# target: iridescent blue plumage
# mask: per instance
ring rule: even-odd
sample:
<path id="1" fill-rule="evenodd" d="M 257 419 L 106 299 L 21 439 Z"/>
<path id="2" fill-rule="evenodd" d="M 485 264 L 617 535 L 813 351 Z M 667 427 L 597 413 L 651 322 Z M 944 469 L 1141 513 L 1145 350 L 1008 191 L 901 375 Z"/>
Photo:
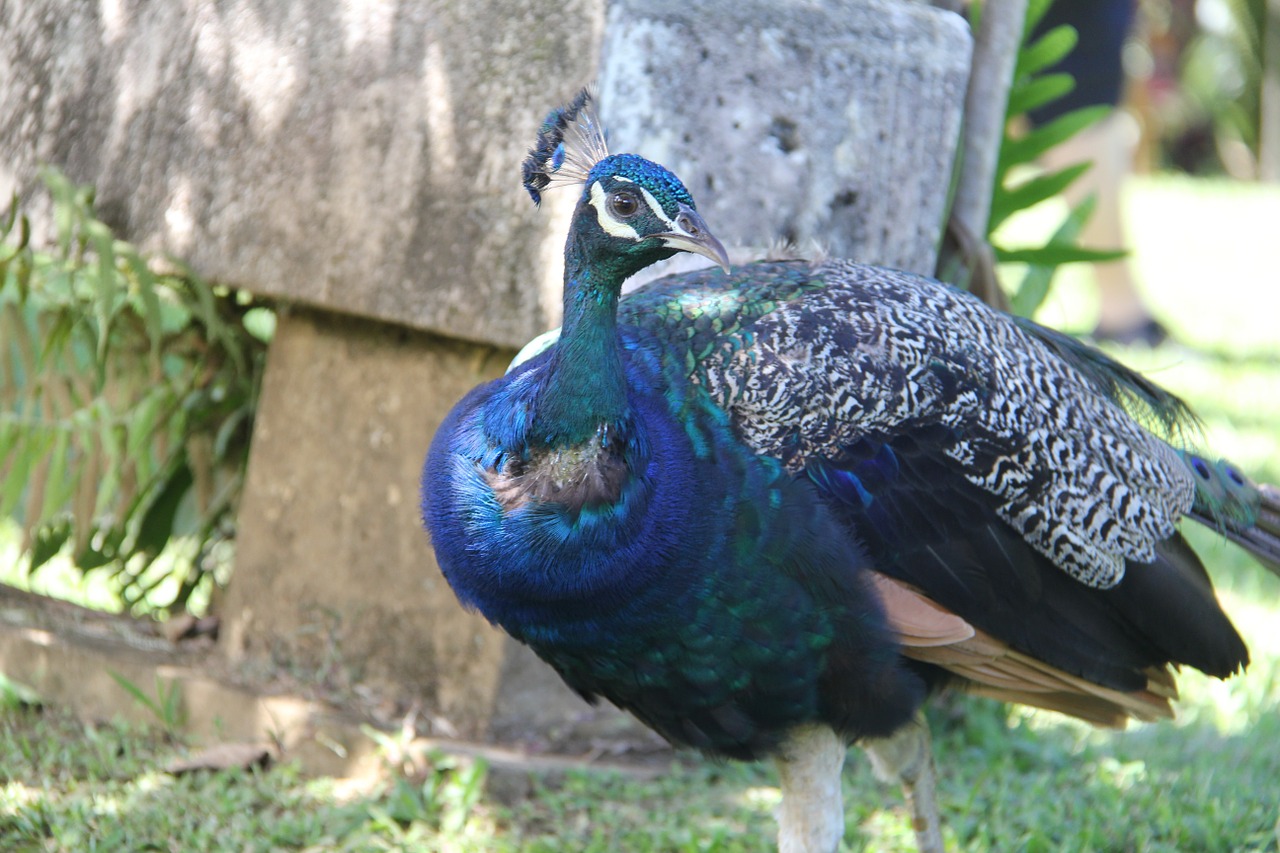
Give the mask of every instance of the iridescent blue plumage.
<path id="1" fill-rule="evenodd" d="M 735 439 L 726 414 L 684 381 L 657 339 L 624 327 L 619 339 L 629 386 L 626 413 L 607 440 L 622 472 L 618 490 L 608 501 L 580 501 L 567 483 L 559 500 L 531 500 L 518 483 L 494 485 L 500 476 L 519 481 L 517 460 L 536 460 L 541 453 L 582 453 L 569 444 L 543 449 L 529 433 L 538 393 L 555 365 L 553 349 L 464 399 L 437 433 L 424 476 L 427 488 L 426 516 L 443 570 L 460 597 L 552 663 L 570 685 L 586 696 L 605 695 L 674 741 L 740 759 L 766 755 L 795 723 L 828 718 L 850 737 L 887 734 L 923 699 L 923 683 L 897 661 L 883 615 L 859 584 L 860 549 L 803 482 L 789 477 L 776 461 L 757 456 Z M 822 691 L 832 657 L 863 674 L 876 689 L 855 684 L 831 697 Z"/>
<path id="2" fill-rule="evenodd" d="M 1245 665 L 1248 652 L 1215 599 L 1205 570 L 1174 527 L 1184 515 L 1214 523 L 1263 558 L 1280 556 L 1280 497 L 1174 445 L 1191 416 L 1180 400 L 1072 339 L 999 313 L 938 281 L 848 262 L 775 261 L 731 268 L 682 183 L 666 169 L 632 154 L 608 155 L 585 95 L 547 118 L 523 171 L 533 200 L 554 181 L 582 186 L 565 247 L 564 324 L 558 341 L 459 402 L 435 436 L 423 474 L 423 511 L 441 569 L 461 600 L 540 654 L 582 695 L 608 698 L 675 742 L 737 759 L 791 753 L 791 738 L 817 724 L 852 740 L 905 733 L 927 691 L 946 682 L 1110 725 L 1169 714 L 1173 667 L 1183 663 L 1224 678 Z M 621 300 L 624 279 L 677 251 L 701 253 L 722 267 L 658 280 Z"/>
<path id="3" fill-rule="evenodd" d="M 633 182 L 644 187 L 653 194 L 662 205 L 664 212 L 673 218 L 680 203 L 696 208 L 692 196 L 676 176 L 659 165 L 633 154 L 617 154 L 600 161 L 588 175 L 588 182 L 598 179 L 607 175 Z"/>

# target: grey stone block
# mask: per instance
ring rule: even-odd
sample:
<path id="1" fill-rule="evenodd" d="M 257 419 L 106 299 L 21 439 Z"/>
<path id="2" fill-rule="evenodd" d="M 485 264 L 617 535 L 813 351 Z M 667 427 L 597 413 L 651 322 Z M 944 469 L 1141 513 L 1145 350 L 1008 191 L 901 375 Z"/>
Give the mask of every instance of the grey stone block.
<path id="1" fill-rule="evenodd" d="M 693 4 L 676 0 L 616 0 L 609 5 L 600 77 L 603 118 L 614 150 L 633 150 L 664 164 L 683 177 L 711 228 L 724 243 L 764 247 L 788 240 L 807 250 L 814 241 L 833 255 L 931 274 L 943 220 L 969 66 L 971 40 L 967 25 L 959 16 L 924 5 L 884 0 L 819 3 L 778 3 L 765 0 L 722 0 Z"/>
<path id="2" fill-rule="evenodd" d="M 0 199 L 14 190 L 33 197 L 38 164 L 55 164 L 78 182 L 94 184 L 102 214 L 124 238 L 183 258 L 201 275 L 276 297 L 513 347 L 558 321 L 560 281 L 543 260 L 561 251 L 553 220 L 539 215 L 520 187 L 520 162 L 548 106 L 595 75 L 604 0 L 564 0 L 550 12 L 541 0 L 420 0 L 288 2 L 284 0 L 100 3 L 25 0 L 0 4 Z"/>
<path id="3" fill-rule="evenodd" d="M 923 5 L 882 0 L 830 4 L 616 0 L 582 0 L 557 4 L 554 15 L 535 0 L 363 4 L 350 0 L 319 2 L 80 4 L 30 0 L 0 10 L 0 193 L 33 191 L 37 164 L 50 163 L 97 187 L 100 210 L 124 237 L 183 258 L 203 275 L 274 296 L 513 347 L 558 321 L 560 243 L 567 201 L 552 194 L 551 215 L 537 213 L 518 186 L 518 166 L 541 115 L 599 72 L 605 115 L 616 149 L 632 149 L 663 162 L 685 177 L 713 227 L 730 243 L 766 244 L 779 237 L 819 241 L 837 253 L 917 270 L 936 242 L 968 59 L 967 30 L 958 17 Z"/>

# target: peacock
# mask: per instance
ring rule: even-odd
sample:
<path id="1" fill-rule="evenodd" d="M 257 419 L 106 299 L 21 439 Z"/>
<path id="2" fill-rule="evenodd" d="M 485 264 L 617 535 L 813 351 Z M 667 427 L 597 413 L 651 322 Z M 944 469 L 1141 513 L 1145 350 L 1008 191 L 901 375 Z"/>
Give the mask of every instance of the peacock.
<path id="1" fill-rule="evenodd" d="M 607 698 L 670 741 L 720 758 L 777 761 L 782 791 L 779 849 L 820 853 L 837 849 L 843 833 L 840 775 L 848 743 L 865 746 L 879 775 L 904 786 L 921 850 L 942 850 L 927 728 L 919 710 L 928 696 L 949 685 L 1111 726 L 1171 716 L 1175 669 L 1183 664 L 1224 679 L 1248 664 L 1247 648 L 1220 607 L 1202 563 L 1175 527 L 1183 516 L 1217 527 L 1274 570 L 1280 565 L 1280 493 L 1186 447 L 1193 416 L 1176 396 L 1071 337 L 994 310 L 962 291 L 925 277 L 842 260 L 768 260 L 733 267 L 681 181 L 664 167 L 631 153 L 609 154 L 588 91 L 549 114 L 523 167 L 524 184 L 536 204 L 553 185 L 581 187 L 565 246 L 563 323 L 557 339 L 518 360 L 505 376 L 474 389 L 448 414 L 431 443 L 422 474 L 422 512 L 441 570 L 460 600 L 533 650 L 586 699 Z M 682 252 L 703 255 L 715 266 L 654 281 L 622 298 L 622 283 L 645 267 Z"/>

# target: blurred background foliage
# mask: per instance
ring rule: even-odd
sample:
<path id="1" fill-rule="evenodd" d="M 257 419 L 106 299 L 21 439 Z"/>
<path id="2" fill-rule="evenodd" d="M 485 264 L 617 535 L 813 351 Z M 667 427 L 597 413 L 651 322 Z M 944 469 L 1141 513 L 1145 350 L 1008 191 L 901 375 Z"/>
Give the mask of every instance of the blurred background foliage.
<path id="1" fill-rule="evenodd" d="M 0 255 L 0 519 L 10 518 L 19 526 L 26 573 L 34 573 L 60 553 L 82 572 L 94 572 L 128 610 L 160 613 L 198 605 L 208 596 L 215 576 L 226 567 L 266 347 L 274 327 L 274 314 L 244 293 L 209 285 L 175 262 L 147 259 L 133 246 L 116 238 L 93 212 L 93 191 L 49 169 L 42 176 L 52 199 L 56 232 L 48 247 L 34 247 L 16 199 L 1 225 L 5 239 Z"/>
<path id="2" fill-rule="evenodd" d="M 1135 164 L 1139 173 L 1170 171 L 1205 177 L 1223 176 L 1246 181 L 1280 181 L 1280 4 L 1263 0 L 1134 0 L 1138 8 L 1135 28 L 1124 49 L 1125 93 L 1120 107 L 1133 117 L 1140 131 Z M 1059 195 L 1086 171 L 1088 163 L 1047 171 L 1032 168 L 1049 150 L 1095 124 L 1111 111 L 1105 106 L 1080 108 L 1030 130 L 1025 115 L 1068 94 L 1074 86 L 1072 78 L 1052 68 L 1087 34 L 1062 25 L 1036 37 L 1032 34 L 1054 0 L 1028 0 L 1024 41 L 1018 56 L 1007 111 L 1007 129 L 999 161 L 988 231 L 998 262 L 1006 266 L 1005 278 L 1012 312 L 1032 317 L 1047 298 L 1057 268 L 1071 263 L 1111 261 L 1125 254 L 1081 245 L 1078 237 L 1095 204 L 1090 196 L 1067 210 L 1044 244 L 1012 247 L 1001 241 L 1000 228 L 1009 217 Z"/>
<path id="3" fill-rule="evenodd" d="M 1197 175 L 1225 174 L 1236 179 L 1280 181 L 1280 98 L 1280 6 L 1267 0 L 1140 0 L 1137 30 L 1126 51 L 1125 68 L 1131 82 L 1127 104 L 1144 129 L 1139 168 L 1170 169 Z"/>

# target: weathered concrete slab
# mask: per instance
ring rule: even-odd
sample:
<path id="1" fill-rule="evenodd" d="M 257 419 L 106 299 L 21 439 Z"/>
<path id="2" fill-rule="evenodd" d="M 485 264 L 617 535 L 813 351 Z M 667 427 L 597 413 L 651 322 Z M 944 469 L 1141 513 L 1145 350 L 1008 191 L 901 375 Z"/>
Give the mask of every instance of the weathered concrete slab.
<path id="1" fill-rule="evenodd" d="M 557 4 L 554 15 L 536 0 L 362 2 L 358 0 L 68 4 L 55 0 L 29 0 L 0 7 L 0 195 L 33 193 L 38 164 L 51 163 L 97 188 L 101 211 L 123 236 L 186 259 L 200 274 L 268 294 L 462 337 L 516 346 L 557 321 L 561 219 L 536 213 L 518 186 L 518 166 L 541 115 L 599 72 L 605 113 L 617 148 L 637 149 L 681 171 L 726 241 L 766 245 L 778 236 L 820 240 L 838 253 L 915 269 L 911 255 L 935 244 L 958 113 L 955 109 L 967 70 L 967 33 L 959 17 L 921 5 L 890 0 L 820 4 L 720 1 L 691 5 L 672 0 L 615 0 L 585 0 Z"/>
<path id="2" fill-rule="evenodd" d="M 943 221 L 969 66 L 971 40 L 967 23 L 960 16 L 921 4 L 886 0 L 820 3 L 779 3 L 768 0 L 716 0 L 694 4 L 677 0 L 615 0 L 609 4 L 600 74 L 602 113 L 613 150 L 635 150 L 672 168 L 687 183 L 709 225 L 727 245 L 767 246 L 790 241 L 805 249 L 814 240 L 831 254 L 932 275 Z"/>
<path id="3" fill-rule="evenodd" d="M 123 237 L 183 258 L 200 274 L 262 293 L 472 339 L 517 346 L 558 320 L 559 280 L 554 264 L 561 247 L 551 218 L 538 215 L 519 185 L 519 164 L 549 104 L 591 80 L 595 72 L 604 0 L 565 0 L 551 10 L 539 0 L 322 0 L 316 3 L 275 0 L 70 3 L 59 0 L 24 0 L 0 4 L 0 198 L 33 194 L 38 164 L 53 163 L 79 182 L 95 185 L 101 212 Z"/>

